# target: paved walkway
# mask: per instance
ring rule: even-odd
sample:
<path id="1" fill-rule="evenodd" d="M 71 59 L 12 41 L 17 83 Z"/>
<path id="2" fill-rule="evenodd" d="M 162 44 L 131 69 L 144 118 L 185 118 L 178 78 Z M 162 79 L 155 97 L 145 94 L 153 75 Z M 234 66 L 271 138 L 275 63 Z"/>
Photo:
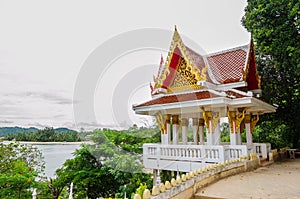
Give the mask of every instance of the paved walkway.
<path id="1" fill-rule="evenodd" d="M 300 158 L 292 160 L 288 160 L 284 162 L 277 162 L 265 167 L 261 167 L 254 171 L 248 172 L 233 176 L 227 178 L 219 181 L 203 189 L 195 195 L 204 196 L 212 198 L 226 198 L 230 199 L 239 198 L 249 198 L 253 199 L 260 198 L 264 199 L 267 198 L 274 198 L 283 199 L 285 198 L 300 199 Z M 201 198 L 203 197 L 196 197 Z"/>

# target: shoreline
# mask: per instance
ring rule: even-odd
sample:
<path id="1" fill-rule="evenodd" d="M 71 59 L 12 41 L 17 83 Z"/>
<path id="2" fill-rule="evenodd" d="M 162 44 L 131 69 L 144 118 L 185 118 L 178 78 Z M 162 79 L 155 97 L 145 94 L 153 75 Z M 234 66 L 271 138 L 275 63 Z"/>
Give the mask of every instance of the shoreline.
<path id="1" fill-rule="evenodd" d="M 92 144 L 92 142 L 90 141 L 74 142 L 40 142 L 24 141 L 10 141 L 4 140 L 1 142 L 5 144 L 16 143 L 24 144 L 41 145 L 75 145 L 88 144 Z"/>

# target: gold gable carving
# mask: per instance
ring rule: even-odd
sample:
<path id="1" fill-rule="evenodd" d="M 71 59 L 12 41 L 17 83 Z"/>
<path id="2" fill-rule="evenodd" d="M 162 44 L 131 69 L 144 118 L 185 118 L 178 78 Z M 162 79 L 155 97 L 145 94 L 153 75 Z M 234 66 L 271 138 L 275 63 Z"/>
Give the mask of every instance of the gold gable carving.
<path id="1" fill-rule="evenodd" d="M 185 60 L 186 59 L 180 58 L 180 61 L 177 67 L 177 70 L 175 74 L 175 78 L 174 78 L 172 83 L 168 90 L 168 92 L 174 92 L 182 90 L 187 90 L 198 89 L 202 88 L 196 83 L 198 82 L 195 76 L 191 71 L 191 66 L 188 66 Z"/>
<path id="2" fill-rule="evenodd" d="M 154 78 L 155 83 L 154 88 L 161 88 L 168 75 L 171 73 L 169 68 L 170 64 L 175 48 L 178 47 L 183 57 L 179 58 L 181 59 L 171 86 L 169 86 L 168 91 L 170 93 L 179 91 L 199 89 L 203 88 L 196 83 L 200 81 L 206 80 L 206 76 L 207 66 L 201 71 L 200 69 L 196 67 L 185 46 L 177 30 L 176 25 L 171 44 L 165 64 L 160 76 L 158 78 Z"/>

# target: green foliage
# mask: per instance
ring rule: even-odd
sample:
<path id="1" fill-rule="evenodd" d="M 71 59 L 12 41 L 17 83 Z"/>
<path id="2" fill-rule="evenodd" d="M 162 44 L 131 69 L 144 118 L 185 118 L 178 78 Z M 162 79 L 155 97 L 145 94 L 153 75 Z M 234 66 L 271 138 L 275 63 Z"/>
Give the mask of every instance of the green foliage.
<path id="1" fill-rule="evenodd" d="M 1 172 L 0 175 L 0 198 L 11 198 L 13 199 L 18 198 L 18 199 L 22 198 L 26 198 L 31 195 L 29 194 L 31 193 L 28 189 L 33 187 L 35 184 L 35 178 L 37 175 L 33 168 L 28 165 L 27 163 L 20 159 L 16 159 L 11 161 L 5 170 L 5 172 Z"/>
<path id="2" fill-rule="evenodd" d="M 0 143 L 0 198 L 30 198 L 31 193 L 30 188 L 34 188 L 37 184 L 36 179 L 40 180 L 44 179 L 44 163 L 43 158 L 40 151 L 36 148 L 28 145 L 21 145 L 16 143 L 6 144 Z"/>
<path id="3" fill-rule="evenodd" d="M 15 134 L 10 134 L 5 137 L 5 139 L 9 140 L 24 141 L 44 142 L 74 142 L 81 141 L 81 139 L 78 132 L 72 131 L 68 131 L 67 133 L 67 129 L 63 128 L 58 129 L 61 131 L 57 131 L 52 128 L 47 128 L 46 126 L 46 128 L 42 130 L 38 130 L 38 132 L 22 132 Z"/>
<path id="4" fill-rule="evenodd" d="M 274 148 L 276 149 L 288 146 L 290 147 L 290 145 L 287 141 L 286 135 L 287 136 L 288 135 L 287 132 L 287 126 L 278 121 L 264 121 L 254 129 L 253 134 L 253 141 L 256 142 L 266 142 L 271 143 L 272 148 Z"/>
<path id="5" fill-rule="evenodd" d="M 300 68 L 300 14 L 299 10 L 300 2 L 297 0 L 280 0 L 276 1 L 258 0 L 248 0 L 248 4 L 245 10 L 246 13 L 243 19 L 243 23 L 247 30 L 251 32 L 254 40 L 256 44 L 258 68 L 261 79 L 264 100 L 272 104 L 276 104 L 279 106 L 275 114 L 262 117 L 260 121 L 274 121 L 273 124 L 278 126 L 278 130 L 284 128 L 287 135 L 278 137 L 285 143 L 290 143 L 292 147 L 300 147 L 300 116 L 299 112 L 300 108 L 300 96 L 299 92 Z"/>
<path id="6" fill-rule="evenodd" d="M 141 183 L 152 185 L 152 181 L 151 174 L 146 174 L 141 171 L 143 167 L 141 162 L 142 144 L 148 142 L 158 142 L 160 137 L 158 128 L 141 128 L 133 127 L 128 130 L 123 130 L 121 131 L 108 129 L 98 130 L 94 130 L 90 138 L 95 143 L 87 146 L 87 144 L 81 146 L 83 147 L 74 153 L 75 157 L 65 162 L 62 168 L 58 169 L 56 172 L 57 177 L 50 184 L 51 192 L 56 196 L 67 186 L 72 182 L 74 183 L 74 198 L 86 198 L 112 197 L 123 198 L 125 192 L 128 194 L 134 193 Z"/>
<path id="7" fill-rule="evenodd" d="M 230 130 L 229 123 L 224 123 L 226 122 L 222 123 L 220 126 L 221 130 L 221 142 L 230 142 Z"/>

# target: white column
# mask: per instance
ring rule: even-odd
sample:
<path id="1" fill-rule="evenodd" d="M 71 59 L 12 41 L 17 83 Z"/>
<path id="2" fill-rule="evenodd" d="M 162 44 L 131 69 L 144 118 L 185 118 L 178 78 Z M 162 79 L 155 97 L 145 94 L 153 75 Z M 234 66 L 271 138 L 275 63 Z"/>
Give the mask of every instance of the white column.
<path id="1" fill-rule="evenodd" d="M 214 144 L 214 140 L 213 125 L 212 119 L 213 119 L 212 113 L 211 111 L 207 111 L 203 110 L 203 117 L 205 122 L 206 130 L 207 143 L 208 145 L 212 145 Z"/>
<path id="2" fill-rule="evenodd" d="M 228 117 L 230 128 L 230 145 L 237 145 L 237 139 L 236 124 L 236 112 L 234 111 L 229 111 L 228 113 Z"/>
<path id="3" fill-rule="evenodd" d="M 167 123 L 166 126 L 168 137 L 168 144 L 172 143 L 171 142 L 171 127 L 170 123 Z"/>
<path id="4" fill-rule="evenodd" d="M 182 141 L 185 146 L 187 144 L 187 140 L 188 126 L 188 119 L 184 118 L 183 117 L 181 121 L 182 129 Z"/>
<path id="5" fill-rule="evenodd" d="M 236 128 L 236 124 L 234 120 L 232 123 L 232 127 L 229 129 L 231 129 L 230 132 L 230 145 L 237 145 L 237 137 Z"/>
<path id="6" fill-rule="evenodd" d="M 252 135 L 250 124 L 251 123 L 247 123 L 245 124 L 246 132 L 247 146 L 251 146 L 251 148 L 253 144 Z"/>
<path id="7" fill-rule="evenodd" d="M 246 115 L 245 118 L 245 126 L 246 134 L 247 148 L 251 150 L 253 147 L 252 133 L 251 122 L 251 115 Z"/>
<path id="8" fill-rule="evenodd" d="M 199 120 L 199 137 L 200 145 L 204 145 L 205 144 L 204 133 L 204 120 L 205 119 L 201 118 Z"/>
<path id="9" fill-rule="evenodd" d="M 170 134 L 170 117 L 169 115 L 165 115 L 164 118 L 164 127 L 162 132 L 161 133 L 161 143 L 165 145 L 168 145 L 169 144 Z"/>
<path id="10" fill-rule="evenodd" d="M 207 144 L 209 145 L 213 145 L 214 143 L 214 134 L 212 128 L 213 130 L 212 122 L 211 118 L 209 121 L 209 125 L 208 129 L 206 126 L 207 136 Z"/>
<path id="11" fill-rule="evenodd" d="M 172 126 L 173 140 L 173 144 L 176 144 L 174 145 L 178 144 L 178 126 L 179 128 L 178 121 L 178 115 L 172 115 Z"/>
<path id="12" fill-rule="evenodd" d="M 214 130 L 214 144 L 216 145 L 220 145 L 221 136 L 220 127 L 220 122 L 218 121 Z"/>
<path id="13" fill-rule="evenodd" d="M 240 127 L 237 131 L 236 136 L 237 134 L 237 145 L 242 145 L 242 140 Z"/>
<path id="14" fill-rule="evenodd" d="M 197 145 L 198 145 L 198 134 L 199 126 L 199 122 L 198 118 L 193 118 L 192 121 L 193 138 L 194 144 Z"/>

